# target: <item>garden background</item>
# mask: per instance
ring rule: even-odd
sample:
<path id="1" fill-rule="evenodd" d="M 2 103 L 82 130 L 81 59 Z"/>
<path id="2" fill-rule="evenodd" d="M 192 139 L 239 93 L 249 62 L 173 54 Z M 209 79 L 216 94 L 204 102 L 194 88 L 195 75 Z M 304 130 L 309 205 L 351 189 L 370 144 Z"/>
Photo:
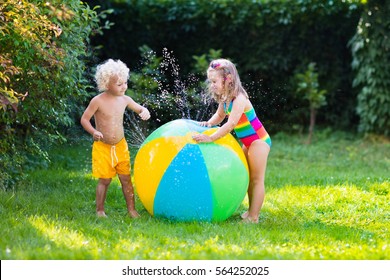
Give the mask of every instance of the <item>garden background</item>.
<path id="1" fill-rule="evenodd" d="M 386 1 L 323 1 L 317 0 L 277 1 L 202 1 L 159 0 L 133 1 L 0 1 L 0 171 L 2 231 L 1 259 L 248 259 L 390 259 L 389 207 L 390 59 L 390 7 Z M 97 93 L 92 76 L 96 65 L 108 58 L 119 58 L 129 65 L 131 72 L 128 94 L 149 108 L 152 114 L 151 122 L 142 123 L 132 114 L 126 114 L 125 126 L 133 157 L 145 136 L 168 121 L 179 118 L 206 119 L 216 106 L 204 95 L 205 71 L 211 58 L 226 57 L 235 62 L 243 82 L 259 115 L 275 143 L 270 157 L 266 184 L 268 193 L 259 226 L 237 228 L 237 214 L 225 223 L 174 223 L 152 219 L 142 210 L 143 217 L 138 221 L 127 219 L 117 183 L 110 188 L 107 204 L 113 215 L 106 222 L 94 218 L 94 190 L 96 182 L 90 176 L 90 140 L 79 124 L 80 117 L 89 100 Z"/>

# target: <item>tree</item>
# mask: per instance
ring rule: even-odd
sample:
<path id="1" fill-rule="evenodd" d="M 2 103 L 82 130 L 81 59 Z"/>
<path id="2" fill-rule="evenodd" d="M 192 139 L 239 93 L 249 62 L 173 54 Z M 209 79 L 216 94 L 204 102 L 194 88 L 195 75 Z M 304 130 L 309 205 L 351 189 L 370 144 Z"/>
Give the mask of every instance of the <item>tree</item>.
<path id="1" fill-rule="evenodd" d="M 303 94 L 303 98 L 309 101 L 310 115 L 310 120 L 309 131 L 308 135 L 307 144 L 311 143 L 312 138 L 316 121 L 316 117 L 318 109 L 326 104 L 326 98 L 325 96 L 327 92 L 326 90 L 320 90 L 318 80 L 318 74 L 316 70 L 316 63 L 312 62 L 308 65 L 306 72 L 296 74 L 297 84 L 297 93 Z"/>

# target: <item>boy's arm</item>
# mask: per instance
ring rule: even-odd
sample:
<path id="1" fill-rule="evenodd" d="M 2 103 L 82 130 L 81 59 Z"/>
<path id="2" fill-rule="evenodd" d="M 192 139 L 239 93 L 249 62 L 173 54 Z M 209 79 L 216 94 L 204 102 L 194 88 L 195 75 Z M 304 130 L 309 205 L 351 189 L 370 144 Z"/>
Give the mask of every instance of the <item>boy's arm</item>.
<path id="1" fill-rule="evenodd" d="M 128 101 L 127 108 L 131 109 L 133 111 L 138 114 L 141 119 L 144 120 L 148 120 L 150 117 L 150 113 L 148 109 L 146 107 L 142 106 L 134 101 L 133 99 L 127 96 L 129 98 Z"/>
<path id="2" fill-rule="evenodd" d="M 150 117 L 150 113 L 148 109 L 147 108 L 140 105 L 142 108 L 141 107 L 141 112 L 138 114 L 142 120 L 148 120 Z"/>
<path id="3" fill-rule="evenodd" d="M 93 116 L 97 110 L 99 108 L 95 99 L 92 99 L 90 103 L 84 112 L 81 118 L 80 122 L 83 127 L 87 132 L 93 136 L 94 140 L 99 140 L 103 138 L 103 134 L 95 129 L 92 125 L 90 121 Z"/>

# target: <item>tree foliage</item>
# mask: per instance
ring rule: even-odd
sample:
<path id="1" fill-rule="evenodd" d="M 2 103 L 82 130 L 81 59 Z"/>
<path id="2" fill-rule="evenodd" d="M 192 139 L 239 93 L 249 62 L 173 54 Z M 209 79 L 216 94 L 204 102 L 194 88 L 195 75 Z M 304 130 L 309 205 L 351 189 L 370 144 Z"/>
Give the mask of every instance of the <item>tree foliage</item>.
<path id="1" fill-rule="evenodd" d="M 353 57 L 352 66 L 356 73 L 353 83 L 359 90 L 358 98 L 357 111 L 360 118 L 359 129 L 364 132 L 368 132 L 387 135 L 390 135 L 390 6 L 387 0 L 372 0 L 367 2 L 359 23 L 356 34 L 351 41 L 351 46 Z"/>
<path id="2" fill-rule="evenodd" d="M 352 90 L 351 55 L 347 43 L 354 34 L 360 14 L 361 5 L 359 0 L 340 1 L 314 0 L 284 1 L 274 0 L 221 0 L 215 1 L 201 0 L 193 1 L 171 0 L 118 0 L 114 1 L 90 0 L 91 5 L 99 4 L 104 8 L 113 8 L 115 11 L 109 19 L 115 23 L 112 29 L 101 37 L 96 37 L 92 42 L 97 45 L 102 45 L 100 56 L 103 60 L 109 57 L 119 57 L 134 69 L 141 58 L 138 48 L 146 44 L 160 56 L 164 48 L 173 52 L 184 74 L 191 72 L 193 68 L 193 56 L 201 56 L 211 49 L 221 50 L 224 56 L 235 61 L 242 80 L 248 91 L 261 118 L 266 120 L 270 131 L 289 129 L 294 124 L 303 125 L 300 108 L 305 105 L 296 100 L 294 95 L 295 87 L 292 80 L 296 71 L 303 71 L 309 62 L 314 61 L 319 67 L 319 80 L 328 93 L 328 104 L 320 109 L 326 110 L 328 114 L 322 114 L 319 122 L 341 128 L 348 128 L 356 124 L 356 91 Z"/>
<path id="3" fill-rule="evenodd" d="M 30 164 L 27 155 L 35 154 L 47 159 L 46 147 L 52 143 L 65 140 L 62 134 L 62 130 L 73 123 L 72 115 L 77 111 L 77 104 L 87 97 L 88 82 L 84 74 L 86 70 L 86 63 L 85 59 L 91 55 L 88 45 L 91 34 L 100 31 L 98 13 L 79 1 L 73 0 L 61 1 L 57 0 L 48 2 L 43 1 L 8 0 L 0 4 L 0 143 L 0 184 L 6 184 L 8 178 L 14 173 L 21 174 Z"/>
<path id="4" fill-rule="evenodd" d="M 327 91 L 319 88 L 318 75 L 315 62 L 309 63 L 305 72 L 301 73 L 297 73 L 295 77 L 297 81 L 297 93 L 304 99 L 309 100 L 310 120 L 309 131 L 307 143 L 310 144 L 313 135 L 318 109 L 326 104 L 326 96 Z"/>

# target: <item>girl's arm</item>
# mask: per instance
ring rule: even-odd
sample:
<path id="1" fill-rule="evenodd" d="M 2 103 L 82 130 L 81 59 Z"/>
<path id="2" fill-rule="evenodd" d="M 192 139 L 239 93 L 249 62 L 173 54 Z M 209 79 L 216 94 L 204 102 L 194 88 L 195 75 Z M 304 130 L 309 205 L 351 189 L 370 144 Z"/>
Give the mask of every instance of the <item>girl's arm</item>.
<path id="1" fill-rule="evenodd" d="M 233 105 L 232 110 L 226 123 L 216 130 L 213 134 L 209 136 L 204 134 L 198 134 L 193 136 L 193 139 L 197 141 L 198 142 L 210 142 L 215 141 L 231 132 L 235 127 L 244 111 L 246 103 L 246 98 L 243 94 L 239 94 L 234 101 Z M 223 108 L 223 105 L 219 105 L 222 106 Z"/>
<path id="2" fill-rule="evenodd" d="M 200 124 L 203 126 L 207 126 L 209 127 L 214 126 L 219 124 L 223 121 L 226 116 L 226 114 L 224 111 L 223 105 L 221 104 L 220 103 L 215 114 L 206 122 L 201 122 Z"/>
<path id="3" fill-rule="evenodd" d="M 211 135 L 210 134 L 210 139 L 211 141 L 215 141 L 231 132 L 236 126 L 241 116 L 244 112 L 246 102 L 246 98 L 242 95 L 240 94 L 235 99 L 233 105 L 232 110 L 226 123 L 223 125 L 216 131 Z"/>

